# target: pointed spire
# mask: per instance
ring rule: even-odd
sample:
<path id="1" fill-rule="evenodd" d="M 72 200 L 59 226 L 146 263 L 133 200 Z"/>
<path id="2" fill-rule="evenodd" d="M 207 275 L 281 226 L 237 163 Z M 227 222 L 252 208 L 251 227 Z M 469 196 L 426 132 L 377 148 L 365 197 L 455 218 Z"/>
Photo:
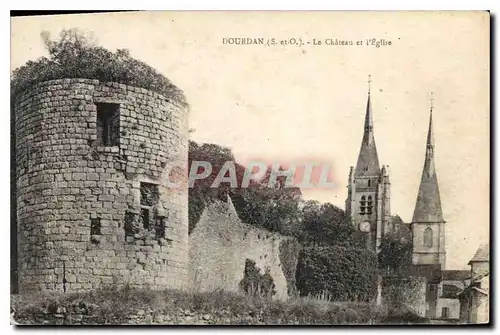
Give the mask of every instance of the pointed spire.
<path id="1" fill-rule="evenodd" d="M 434 106 L 433 107 L 434 96 L 433 98 L 433 94 L 431 91 L 430 106 L 430 113 L 429 126 L 427 140 L 427 147 L 434 147 L 434 141 L 432 125 L 432 114 Z"/>
<path id="2" fill-rule="evenodd" d="M 355 176 L 372 176 L 380 174 L 380 169 L 373 131 L 373 116 L 371 102 L 371 77 L 370 75 L 368 81 L 369 85 L 367 102 L 364 126 L 364 131 L 363 138 L 359 154 L 355 172 Z"/>
<path id="3" fill-rule="evenodd" d="M 368 82 L 367 80 L 368 84 L 368 95 L 372 94 L 371 93 L 371 83 L 372 83 L 371 79 L 371 75 L 372 74 L 368 75 Z"/>
<path id="4" fill-rule="evenodd" d="M 412 222 L 444 222 L 441 205 L 440 194 L 434 162 L 434 143 L 432 123 L 432 117 L 433 105 L 431 100 L 429 124 L 426 147 L 426 151 L 423 172 L 422 170 L 421 180 Z"/>
<path id="5" fill-rule="evenodd" d="M 365 134 L 368 132 L 373 132 L 373 118 L 371 104 L 371 99 L 370 94 L 369 92 L 368 97 L 366 111 L 365 119 L 365 123 L 364 127 Z"/>

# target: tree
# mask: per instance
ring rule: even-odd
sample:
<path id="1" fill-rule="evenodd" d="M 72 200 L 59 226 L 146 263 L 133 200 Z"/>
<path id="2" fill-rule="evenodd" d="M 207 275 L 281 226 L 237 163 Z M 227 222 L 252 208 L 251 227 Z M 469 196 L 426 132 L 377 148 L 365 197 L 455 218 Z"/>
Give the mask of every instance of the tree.
<path id="1" fill-rule="evenodd" d="M 301 214 L 303 222 L 303 230 L 300 239 L 303 244 L 321 245 L 348 244 L 354 246 L 363 246 L 361 238 L 363 237 L 352 225 L 350 219 L 343 210 L 329 203 L 320 204 L 317 200 L 309 200 L 303 203 Z"/>
<path id="2" fill-rule="evenodd" d="M 269 230 L 279 232 L 284 235 L 293 236 L 298 236 L 300 229 L 300 221 L 299 202 L 301 198 L 301 193 L 299 188 L 286 186 L 283 178 L 278 177 L 274 187 L 268 187 L 271 169 L 269 166 L 262 180 L 255 181 L 246 188 L 240 188 L 233 190 L 232 195 L 234 196 L 236 208 L 243 221 Z"/>
<path id="3" fill-rule="evenodd" d="M 333 246 L 316 246 L 310 245 L 303 248 L 299 256 L 299 261 L 297 267 L 296 278 L 297 288 L 302 296 L 312 295 L 314 296 L 327 294 L 332 300 L 354 300 L 369 301 L 376 295 L 377 275 L 376 256 L 368 250 L 346 246 L 335 245 Z"/>
<path id="4" fill-rule="evenodd" d="M 411 256 L 412 248 L 411 241 L 400 233 L 388 233 L 383 236 L 380 246 L 380 251 L 378 255 L 378 260 L 380 269 L 393 272 L 398 272 L 405 269 L 409 265 L 411 264 Z"/>
<path id="5" fill-rule="evenodd" d="M 188 170 L 190 171 L 193 162 L 198 161 L 209 162 L 212 167 L 212 172 L 207 178 L 195 180 L 193 187 L 189 187 L 189 201 L 188 205 L 189 209 L 189 232 L 191 232 L 200 218 L 207 203 L 216 199 L 223 200 L 227 200 L 227 193 L 229 186 L 227 183 L 223 183 L 216 189 L 212 189 L 211 185 L 226 161 L 234 161 L 234 157 L 230 149 L 214 144 L 205 144 L 199 145 L 193 141 L 189 141 L 188 164 Z M 200 173 L 203 171 L 196 171 Z"/>
<path id="6" fill-rule="evenodd" d="M 270 231 L 277 231 L 284 235 L 297 236 L 300 229 L 300 221 L 298 205 L 301 198 L 300 189 L 286 187 L 282 178 L 278 177 L 275 187 L 268 187 L 271 169 L 268 168 L 264 177 L 259 181 L 252 180 L 248 187 L 242 189 L 241 185 L 245 171 L 245 167 L 235 162 L 234 156 L 230 149 L 214 144 L 204 144 L 200 145 L 190 140 L 189 147 L 188 164 L 190 169 L 194 161 L 210 162 L 212 169 L 211 174 L 206 178 L 195 181 L 193 187 L 189 189 L 189 232 L 193 229 L 198 221 L 207 203 L 216 199 L 225 201 L 229 195 L 241 220 L 252 225 L 264 228 Z M 234 163 L 237 183 L 236 187 L 232 186 L 227 182 L 223 182 L 215 188 L 211 187 L 224 164 L 229 161 Z M 225 177 L 229 176 L 227 171 Z"/>

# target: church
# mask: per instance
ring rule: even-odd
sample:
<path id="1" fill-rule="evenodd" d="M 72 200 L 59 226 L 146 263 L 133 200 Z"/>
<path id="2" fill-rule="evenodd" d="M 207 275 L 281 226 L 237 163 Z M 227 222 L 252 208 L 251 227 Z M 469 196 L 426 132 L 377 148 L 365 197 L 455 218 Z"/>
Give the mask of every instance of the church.
<path id="1" fill-rule="evenodd" d="M 433 107 L 431 103 L 427 137 L 425 141 L 425 154 L 418 192 L 411 223 L 407 224 L 391 215 L 390 203 L 391 197 L 391 185 L 388 165 L 380 165 L 375 140 L 373 115 L 370 90 L 369 89 L 366 110 L 362 140 L 356 166 L 350 168 L 347 188 L 346 213 L 350 216 L 353 226 L 366 234 L 366 248 L 378 254 L 383 236 L 390 233 L 400 232 L 407 236 L 412 242 L 412 262 L 405 275 L 426 278 L 424 316 L 433 319 L 458 320 L 460 315 L 460 304 L 458 293 L 465 289 L 470 283 L 471 274 L 468 270 L 446 270 L 445 226 L 446 222 L 443 215 L 437 175 L 435 167 L 435 145 L 432 116 Z"/>

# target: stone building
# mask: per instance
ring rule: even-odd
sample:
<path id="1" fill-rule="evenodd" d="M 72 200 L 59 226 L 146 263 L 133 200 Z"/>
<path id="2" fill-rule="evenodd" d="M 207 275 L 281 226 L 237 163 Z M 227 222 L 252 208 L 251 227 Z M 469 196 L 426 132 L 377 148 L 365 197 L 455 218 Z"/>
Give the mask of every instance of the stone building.
<path id="1" fill-rule="evenodd" d="M 417 265 L 434 264 L 440 264 L 442 268 L 445 268 L 446 259 L 445 238 L 445 222 L 443 218 L 439 188 L 434 163 L 434 152 L 435 148 L 432 124 L 432 107 L 431 107 L 428 133 L 427 137 L 425 159 L 417 199 L 411 224 L 411 228 L 413 237 L 412 263 Z"/>
<path id="2" fill-rule="evenodd" d="M 380 167 L 378 157 L 374 136 L 373 117 L 372 112 L 370 91 L 368 96 L 365 119 L 363 137 L 358 157 L 358 160 L 355 168 L 351 166 L 349 175 L 348 188 L 348 195 L 346 201 L 346 212 L 351 218 L 353 225 L 363 231 L 367 236 L 367 249 L 377 252 L 384 234 L 391 231 L 390 218 L 390 182 L 388 168 L 385 166 Z"/>
<path id="3" fill-rule="evenodd" d="M 141 88 L 89 79 L 59 79 L 39 83 L 17 96 L 15 102 L 17 231 L 19 291 L 23 293 L 38 290 L 51 290 L 72 292 L 94 289 L 107 284 L 128 285 L 156 289 L 181 287 L 188 280 L 188 231 L 187 182 L 180 182 L 178 187 L 167 187 L 170 163 L 178 161 L 186 162 L 188 151 L 188 113 L 187 108 L 157 93 Z M 180 166 L 169 175 L 174 178 L 184 174 L 184 167 Z"/>
<path id="4" fill-rule="evenodd" d="M 490 275 L 489 252 L 489 245 L 481 245 L 469 263 L 471 267 L 470 274 L 471 279 L 470 284 L 461 291 L 458 295 L 460 303 L 460 321 L 463 323 L 489 323 L 489 308 L 490 292 L 489 287 Z"/>
<path id="5" fill-rule="evenodd" d="M 367 249 L 378 252 L 382 237 L 386 234 L 399 231 L 410 233 L 412 245 L 411 263 L 403 273 L 399 273 L 399 282 L 409 285 L 406 279 L 413 278 L 412 282 L 417 283 L 425 282 L 425 289 L 414 290 L 416 296 L 406 302 L 420 315 L 433 319 L 459 320 L 460 304 L 457 294 L 469 285 L 471 276 L 467 271 L 446 269 L 445 221 L 443 214 L 435 164 L 435 145 L 433 132 L 432 105 L 430 109 L 429 125 L 427 134 L 425 155 L 422 174 L 411 224 L 395 224 L 390 211 L 390 182 L 387 166 L 380 166 L 373 132 L 374 126 L 370 92 L 369 91 L 365 117 L 363 137 L 356 167 L 351 167 L 348 182 L 348 195 L 346 201 L 346 212 L 350 215 L 353 225 L 367 235 Z M 387 292 L 394 292 L 393 287 L 383 287 L 379 290 L 388 297 Z M 472 262 L 477 269 L 480 263 Z"/>

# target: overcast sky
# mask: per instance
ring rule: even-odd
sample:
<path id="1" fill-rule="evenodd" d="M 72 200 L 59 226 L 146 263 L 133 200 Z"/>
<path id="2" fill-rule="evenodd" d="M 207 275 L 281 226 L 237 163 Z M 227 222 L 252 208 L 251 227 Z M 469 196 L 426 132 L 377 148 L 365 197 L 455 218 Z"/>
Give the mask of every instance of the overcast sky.
<path id="1" fill-rule="evenodd" d="M 340 187 L 329 190 L 304 190 L 304 197 L 334 204 L 344 209 L 349 166 L 355 165 L 362 137 L 367 91 L 367 76 L 371 74 L 375 138 L 381 164 L 390 166 L 392 212 L 401 216 L 406 223 L 411 221 L 424 159 L 429 110 L 429 92 L 434 91 L 435 159 L 446 225 L 447 268 L 465 268 L 480 243 L 486 243 L 489 238 L 489 18 L 486 13 L 397 13 L 385 12 L 373 13 L 297 12 L 251 13 L 239 12 L 227 13 L 209 12 L 173 13 L 155 12 L 20 18 L 12 18 L 12 69 L 46 54 L 40 34 L 45 29 L 55 38 L 61 29 L 76 27 L 93 33 L 98 43 L 109 49 L 128 48 L 133 56 L 153 66 L 184 90 L 191 107 L 190 128 L 196 130 L 190 135 L 194 141 L 215 143 L 232 148 L 238 161 L 257 159 L 277 163 L 318 161 L 333 164 L 334 179 Z M 301 38 L 305 41 L 333 39 L 358 41 L 370 38 L 390 40 L 393 45 L 378 48 L 363 46 L 302 46 L 222 45 L 223 37 Z"/>

